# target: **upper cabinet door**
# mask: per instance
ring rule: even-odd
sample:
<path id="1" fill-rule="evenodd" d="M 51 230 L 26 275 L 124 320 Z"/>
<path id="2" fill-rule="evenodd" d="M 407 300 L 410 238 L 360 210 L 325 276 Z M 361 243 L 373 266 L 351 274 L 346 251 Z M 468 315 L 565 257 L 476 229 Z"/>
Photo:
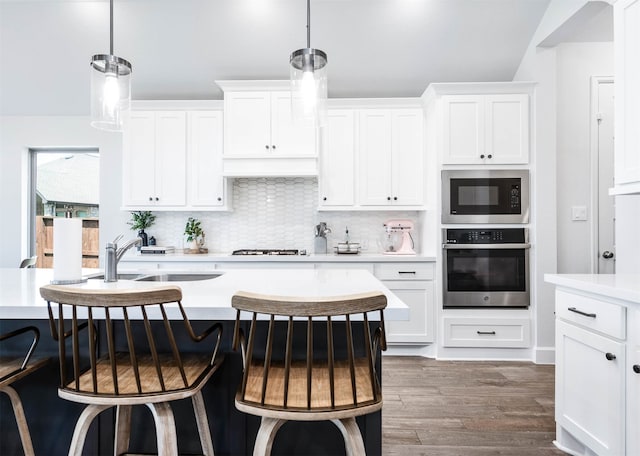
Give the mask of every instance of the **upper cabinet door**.
<path id="1" fill-rule="evenodd" d="M 271 102 L 270 91 L 249 91 L 247 92 L 229 92 L 225 93 L 224 107 L 225 111 L 224 122 L 224 157 L 240 157 L 263 156 L 271 153 L 272 148 L 271 133 Z"/>
<path id="2" fill-rule="evenodd" d="M 219 111 L 193 111 L 188 114 L 189 133 L 188 138 L 188 157 L 187 164 L 189 168 L 189 201 L 191 206 L 199 207 L 210 206 L 222 206 L 225 201 L 225 180 L 222 176 L 223 122 L 223 113 Z"/>
<path id="3" fill-rule="evenodd" d="M 482 95 L 446 95 L 442 97 L 443 129 L 443 164 L 526 164 L 529 160 L 529 94 L 484 94 Z"/>
<path id="4" fill-rule="evenodd" d="M 369 109 L 359 112 L 359 135 L 360 205 L 387 205 L 391 203 L 392 198 L 391 171 L 392 167 L 391 152 L 392 145 L 391 124 L 391 110 L 379 109 Z"/>
<path id="5" fill-rule="evenodd" d="M 337 109 L 328 111 L 327 124 L 323 132 L 321 149 L 319 187 L 320 206 L 326 207 L 339 206 L 353 206 L 355 202 L 355 121 L 354 109 Z"/>
<path id="6" fill-rule="evenodd" d="M 443 164 L 482 164 L 485 153 L 485 127 L 484 122 L 485 116 L 484 99 L 482 95 L 448 95 L 442 97 L 443 109 Z"/>
<path id="7" fill-rule="evenodd" d="M 485 163 L 502 164 L 526 164 L 529 160 L 529 106 L 527 94 L 500 94 L 498 95 L 485 95 L 485 101 L 486 111 L 485 130 L 486 145 L 485 154 Z"/>
<path id="8" fill-rule="evenodd" d="M 186 113 L 181 111 L 157 111 L 156 116 L 156 156 L 155 160 L 156 178 L 156 189 L 157 205 L 166 206 L 181 206 L 186 205 Z"/>
<path id="9" fill-rule="evenodd" d="M 136 206 L 153 204 L 156 195 L 155 190 L 155 113 L 150 111 L 130 111 L 125 121 L 123 136 L 123 206 Z"/>
<path id="10" fill-rule="evenodd" d="M 615 179 L 616 193 L 640 193 L 640 42 L 640 0 L 618 0 L 614 5 L 614 17 L 615 81 Z"/>
<path id="11" fill-rule="evenodd" d="M 276 91 L 271 94 L 271 151 L 272 155 L 291 157 L 309 157 L 316 156 L 316 130 L 312 121 L 301 119 L 293 119 L 292 116 L 290 92 L 286 91 Z"/>
<path id="12" fill-rule="evenodd" d="M 392 148 L 392 198 L 393 204 L 406 206 L 415 205 L 422 205 L 424 201 L 424 178 L 425 170 L 424 163 L 423 118 L 421 109 L 392 110 L 391 126 Z"/>

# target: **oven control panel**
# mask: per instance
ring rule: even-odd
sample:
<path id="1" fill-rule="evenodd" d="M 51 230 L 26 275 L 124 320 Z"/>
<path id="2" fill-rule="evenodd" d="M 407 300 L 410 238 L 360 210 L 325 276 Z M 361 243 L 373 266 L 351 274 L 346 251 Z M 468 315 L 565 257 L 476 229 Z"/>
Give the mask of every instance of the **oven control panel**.
<path id="1" fill-rule="evenodd" d="M 445 229 L 445 235 L 444 244 L 510 244 L 515 243 L 519 244 L 528 242 L 527 237 L 527 233 L 525 228 L 500 228 L 492 229 L 489 228 L 485 229 Z"/>

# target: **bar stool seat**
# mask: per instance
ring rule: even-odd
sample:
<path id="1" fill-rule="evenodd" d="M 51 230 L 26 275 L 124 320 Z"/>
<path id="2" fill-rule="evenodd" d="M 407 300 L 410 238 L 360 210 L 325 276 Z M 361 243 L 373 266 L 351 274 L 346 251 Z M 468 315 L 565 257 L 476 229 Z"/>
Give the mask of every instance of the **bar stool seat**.
<path id="1" fill-rule="evenodd" d="M 27 376 L 38 369 L 42 367 L 48 362 L 48 358 L 39 359 L 31 361 L 31 357 L 37 345 L 40 333 L 37 327 L 29 326 L 0 335 L 0 342 L 16 337 L 29 332 L 33 332 L 33 338 L 29 349 L 24 357 L 0 357 L 0 391 L 9 396 L 16 421 L 23 449 L 26 456 L 32 456 L 34 452 L 26 418 L 20 397 L 17 392 L 11 385 L 15 382 Z"/>
<path id="2" fill-rule="evenodd" d="M 386 350 L 383 311 L 388 301 L 382 293 L 368 293 L 336 298 L 312 299 L 260 295 L 239 291 L 232 299 L 232 306 L 238 310 L 234 334 L 234 349 L 241 348 L 244 362 L 244 376 L 235 398 L 236 409 L 262 418 L 254 447 L 253 456 L 269 455 L 279 428 L 288 420 L 305 421 L 331 420 L 342 433 L 348 455 L 365 455 L 364 441 L 354 417 L 381 410 L 383 401 L 376 365 L 378 348 Z M 294 321 L 302 318 L 307 351 L 301 356 L 301 348 L 293 346 Z M 258 314 L 268 315 L 269 323 L 266 338 L 258 339 Z M 362 314 L 362 337 L 356 342 L 351 320 L 353 314 Z M 241 311 L 252 312 L 252 320 L 247 341 L 241 327 Z M 372 331 L 367 314 L 374 311 L 380 311 L 380 325 Z M 274 347 L 283 345 L 277 341 L 286 340 L 283 353 Z M 345 333 L 340 335 L 334 334 L 344 323 Z M 325 324 L 320 336 L 313 328 Z M 289 321 L 283 326 L 279 320 L 283 318 Z"/>
<path id="3" fill-rule="evenodd" d="M 200 334 L 195 333 L 181 304 L 182 295 L 180 287 L 172 286 L 125 290 L 121 289 L 95 290 L 48 284 L 40 289 L 41 296 L 47 300 L 52 337 L 59 342 L 61 386 L 58 391 L 60 398 L 88 405 L 78 418 L 68 455 L 80 456 L 91 422 L 103 410 L 116 406 L 116 423 L 114 455 L 127 453 L 131 434 L 131 413 L 133 405 L 145 405 L 151 410 L 155 423 L 158 455 L 173 456 L 178 454 L 177 439 L 174 416 L 169 402 L 190 397 L 194 410 L 202 451 L 206 455 L 213 455 L 214 451 L 204 402 L 201 390 L 221 365 L 223 357 L 218 353 L 222 334 L 222 324 L 216 323 Z M 212 352 L 203 354 L 188 353 L 177 345 L 173 327 L 167 316 L 166 304 L 177 304 L 187 333 L 191 341 L 199 343 L 212 334 L 218 334 Z M 106 355 L 98 353 L 98 314 L 105 319 Z M 127 342 L 116 341 L 113 317 L 116 312 L 121 316 L 119 321 Z M 71 339 L 71 369 L 67 364 L 67 339 Z M 161 325 L 151 326 L 150 313 L 160 317 Z M 157 348 L 168 342 L 170 352 L 164 352 Z M 86 337 L 79 337 L 85 328 L 88 333 Z M 67 370 L 72 370 L 74 374 L 67 379 Z M 81 321 L 77 315 L 86 315 L 86 320 Z M 53 309 L 52 303 L 57 304 L 57 313 Z M 140 325 L 136 327 L 134 321 L 139 321 Z M 70 329 L 65 328 L 70 321 Z"/>

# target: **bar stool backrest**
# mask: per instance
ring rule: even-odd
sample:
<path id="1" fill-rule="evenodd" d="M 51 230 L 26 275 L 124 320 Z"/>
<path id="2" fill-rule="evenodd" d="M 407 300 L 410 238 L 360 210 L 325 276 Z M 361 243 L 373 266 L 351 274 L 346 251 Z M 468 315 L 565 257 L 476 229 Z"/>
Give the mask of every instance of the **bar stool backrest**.
<path id="1" fill-rule="evenodd" d="M 268 296 L 238 291 L 232 298 L 232 306 L 238 311 L 234 333 L 234 348 L 242 347 L 244 366 L 243 378 L 236 401 L 275 410 L 328 411 L 363 407 L 381 401 L 380 385 L 376 372 L 376 356 L 378 349 L 386 350 L 383 309 L 387 306 L 386 296 L 378 292 L 323 299 L 316 298 L 310 299 L 292 297 Z M 251 312 L 251 321 L 247 342 L 242 331 L 241 312 Z M 301 339 L 306 341 L 305 351 L 298 343 L 294 344 L 294 327 L 297 323 L 296 334 L 303 333 Z M 379 325 L 369 324 L 369 312 L 379 312 Z M 258 320 L 269 320 L 266 338 Z M 362 320 L 363 325 L 353 326 L 354 319 Z"/>
<path id="2" fill-rule="evenodd" d="M 216 329 L 220 324 L 213 325 L 201 334 L 195 335 L 181 303 L 182 295 L 181 288 L 174 286 L 158 287 L 151 289 L 107 290 L 93 290 L 55 285 L 47 285 L 40 289 L 41 296 L 48 302 L 50 327 L 53 338 L 58 341 L 60 366 L 60 389 L 68 392 L 97 396 L 103 395 L 112 396 L 124 395 L 145 396 L 160 394 L 188 388 L 199 380 L 189 377 L 189 366 L 184 365 L 173 328 L 167 315 L 166 303 L 176 303 L 191 341 L 199 342 Z M 126 343 L 117 341 L 115 332 L 126 335 Z M 98 332 L 98 325 L 103 319 L 106 331 Z M 210 362 L 213 367 L 220 336 Z M 99 348 L 105 346 L 107 354 L 99 357 Z M 71 355 L 67 353 L 67 339 L 71 339 Z M 152 326 L 151 320 L 160 320 L 164 324 Z M 195 375 L 205 375 L 200 369 Z M 168 343 L 170 350 L 163 349 Z"/>

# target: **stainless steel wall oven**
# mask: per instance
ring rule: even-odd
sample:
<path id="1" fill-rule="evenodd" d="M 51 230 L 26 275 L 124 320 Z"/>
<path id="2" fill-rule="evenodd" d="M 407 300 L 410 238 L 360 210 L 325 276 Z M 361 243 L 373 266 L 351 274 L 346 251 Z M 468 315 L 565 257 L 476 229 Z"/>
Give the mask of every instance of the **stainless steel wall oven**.
<path id="1" fill-rule="evenodd" d="M 529 257 L 528 228 L 477 228 L 473 229 L 443 229 L 443 265 L 444 269 L 443 294 L 443 308 L 470 308 L 489 307 L 502 308 L 507 307 L 524 308 L 529 306 L 530 299 L 529 286 Z"/>
<path id="2" fill-rule="evenodd" d="M 529 223 L 529 170 L 491 170 L 477 169 L 475 170 L 443 170 L 441 175 L 442 179 L 442 223 Z"/>

